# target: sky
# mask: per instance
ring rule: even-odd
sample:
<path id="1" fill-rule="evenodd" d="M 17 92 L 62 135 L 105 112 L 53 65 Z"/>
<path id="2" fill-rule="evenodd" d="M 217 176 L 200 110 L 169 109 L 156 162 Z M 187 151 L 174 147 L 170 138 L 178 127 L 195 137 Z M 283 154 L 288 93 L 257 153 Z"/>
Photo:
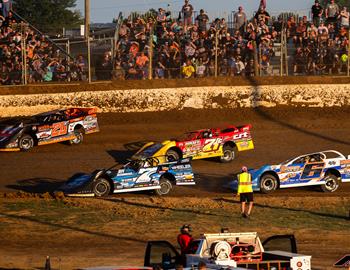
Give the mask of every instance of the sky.
<path id="1" fill-rule="evenodd" d="M 119 13 L 121 10 L 125 15 L 131 11 L 145 11 L 151 8 L 157 9 L 161 7 L 166 9 L 169 3 L 171 11 L 179 11 L 184 1 L 182 0 L 167 0 L 169 1 L 154 0 L 90 0 L 91 4 L 91 23 L 102 23 L 111 22 Z M 242 5 L 248 15 L 251 15 L 257 8 L 261 0 L 190 0 L 190 3 L 194 6 L 194 10 L 205 9 L 211 18 L 216 17 L 227 17 L 233 10 L 237 10 L 238 6 Z M 314 2 L 314 0 L 267 0 L 267 10 L 272 15 L 277 15 L 283 11 L 297 11 L 301 15 L 309 15 L 310 8 Z M 77 9 L 81 11 L 84 15 L 84 0 L 77 0 Z"/>

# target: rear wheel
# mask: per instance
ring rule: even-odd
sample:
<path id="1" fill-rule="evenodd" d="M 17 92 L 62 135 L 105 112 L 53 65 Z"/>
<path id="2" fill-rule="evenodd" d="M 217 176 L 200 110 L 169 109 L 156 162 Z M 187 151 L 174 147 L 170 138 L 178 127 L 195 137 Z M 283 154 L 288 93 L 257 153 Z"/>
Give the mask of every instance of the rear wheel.
<path id="1" fill-rule="evenodd" d="M 93 193 L 94 193 L 96 197 L 104 197 L 109 195 L 111 190 L 111 186 L 108 180 L 107 180 L 103 178 L 98 178 L 95 182 L 93 186 Z"/>
<path id="2" fill-rule="evenodd" d="M 21 151 L 28 151 L 32 148 L 34 147 L 34 141 L 33 137 L 27 134 L 25 134 L 19 139 L 18 144 Z"/>
<path id="3" fill-rule="evenodd" d="M 339 183 L 338 178 L 334 175 L 327 175 L 324 180 L 325 182 L 326 183 L 321 186 L 322 191 L 325 192 L 329 193 L 334 192 L 339 188 Z"/>
<path id="4" fill-rule="evenodd" d="M 172 189 L 172 185 L 170 181 L 168 179 L 164 178 L 162 178 L 161 180 L 160 178 L 159 186 L 160 184 L 160 189 L 155 190 L 155 193 L 160 196 L 168 195 Z"/>
<path id="5" fill-rule="evenodd" d="M 276 190 L 278 186 L 278 182 L 275 176 L 274 176 L 270 174 L 265 174 L 261 179 L 260 184 L 260 188 L 261 192 L 266 194 L 271 193 Z"/>
<path id="6" fill-rule="evenodd" d="M 236 149 L 228 145 L 223 147 L 223 154 L 220 158 L 220 161 L 223 163 L 228 163 L 234 160 L 236 156 L 235 150 Z"/>
<path id="7" fill-rule="evenodd" d="M 75 138 L 71 140 L 70 139 L 70 144 L 73 145 L 77 145 L 82 143 L 84 138 L 84 130 L 81 128 L 74 130 L 74 134 Z"/>
<path id="8" fill-rule="evenodd" d="M 176 161 L 180 159 L 180 157 L 179 153 L 174 150 L 171 149 L 167 151 L 166 155 L 167 161 L 172 162 L 172 161 Z"/>

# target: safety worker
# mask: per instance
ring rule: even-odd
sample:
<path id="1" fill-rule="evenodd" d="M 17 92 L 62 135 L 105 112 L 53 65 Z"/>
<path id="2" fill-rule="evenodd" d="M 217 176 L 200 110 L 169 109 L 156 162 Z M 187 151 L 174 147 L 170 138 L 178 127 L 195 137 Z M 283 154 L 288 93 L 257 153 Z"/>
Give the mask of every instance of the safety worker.
<path id="1" fill-rule="evenodd" d="M 251 175 L 248 171 L 247 167 L 243 166 L 241 169 L 241 173 L 238 176 L 238 188 L 237 193 L 240 197 L 241 207 L 241 211 L 242 217 L 247 218 L 249 218 L 250 215 L 253 207 L 253 191 Z M 248 209 L 246 212 L 246 203 L 248 203 Z"/>
<path id="2" fill-rule="evenodd" d="M 190 248 L 192 241 L 193 243 L 193 238 L 190 233 L 192 230 L 191 226 L 187 224 L 184 224 L 180 229 L 180 233 L 177 238 L 177 240 L 181 250 L 181 260 L 183 265 L 187 264 L 186 263 L 186 254 L 189 254 L 190 252 Z"/>

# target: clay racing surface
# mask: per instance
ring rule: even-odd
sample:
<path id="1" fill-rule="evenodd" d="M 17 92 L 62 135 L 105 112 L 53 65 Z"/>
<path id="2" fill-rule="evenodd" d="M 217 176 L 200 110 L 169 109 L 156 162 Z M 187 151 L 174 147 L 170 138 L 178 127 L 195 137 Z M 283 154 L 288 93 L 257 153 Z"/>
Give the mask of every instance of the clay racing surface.
<path id="1" fill-rule="evenodd" d="M 232 164 L 222 164 L 215 160 L 201 160 L 193 162 L 194 172 L 199 175 L 197 187 L 176 188 L 172 196 L 210 196 L 227 195 L 231 192 L 224 187 L 231 179 L 233 173 L 238 171 L 243 164 L 253 169 L 265 164 L 276 164 L 295 156 L 312 152 L 332 149 L 340 151 L 346 155 L 350 153 L 350 120 L 350 108 L 338 108 L 310 109 L 281 107 L 272 109 L 208 110 L 188 110 L 176 112 L 114 114 L 99 114 L 99 121 L 101 129 L 100 133 L 86 136 L 83 144 L 77 147 L 59 144 L 38 147 L 27 153 L 0 153 L 1 166 L 0 177 L 0 191 L 20 190 L 31 192 L 42 192 L 51 191 L 73 174 L 80 172 L 91 172 L 98 168 L 108 168 L 116 162 L 124 163 L 142 143 L 149 141 L 159 141 L 178 137 L 184 132 L 202 128 L 216 127 L 227 124 L 252 124 L 252 131 L 255 147 L 254 151 L 239 152 L 238 157 Z M 285 195 L 291 196 L 298 195 L 324 196 L 313 188 L 276 191 L 276 196 Z M 344 185 L 332 196 L 347 195 L 350 190 L 350 185 Z"/>
<path id="2" fill-rule="evenodd" d="M 174 242 L 179 228 L 183 223 L 192 223 L 197 237 L 201 232 L 217 232 L 222 227 L 228 227 L 233 231 L 258 231 L 264 238 L 272 234 L 295 233 L 300 244 L 300 253 L 313 255 L 314 269 L 330 269 L 336 259 L 349 251 L 350 243 L 348 214 L 350 202 L 350 184 L 342 185 L 336 193 L 327 195 L 314 188 L 305 188 L 282 190 L 270 195 L 255 194 L 257 204 L 252 220 L 247 224 L 240 218 L 238 201 L 225 186 L 230 181 L 233 172 L 237 172 L 242 164 L 252 168 L 267 164 L 279 163 L 291 157 L 305 153 L 331 149 L 350 155 L 350 108 L 319 108 L 311 109 L 280 107 L 269 109 L 211 110 L 187 110 L 179 112 L 112 114 L 99 115 L 102 133 L 86 136 L 83 145 L 75 147 L 60 144 L 38 147 L 27 153 L 1 153 L 0 190 L 5 193 L 0 203 L 0 267 L 28 269 L 43 266 L 46 254 L 53 256 L 54 267 L 59 268 L 59 258 L 64 269 L 101 265 L 141 265 L 146 241 L 150 239 L 164 239 Z M 219 126 L 223 124 L 239 124 L 252 123 L 255 151 L 241 152 L 233 163 L 223 165 L 215 160 L 193 161 L 193 168 L 198 177 L 197 186 L 176 188 L 169 198 L 157 198 L 146 193 L 110 196 L 107 200 L 54 198 L 48 195 L 32 196 L 21 193 L 17 195 L 10 192 L 24 191 L 42 194 L 53 190 L 70 176 L 78 172 L 90 172 L 98 168 L 110 167 L 113 163 L 125 161 L 142 142 L 172 138 L 194 129 Z"/>

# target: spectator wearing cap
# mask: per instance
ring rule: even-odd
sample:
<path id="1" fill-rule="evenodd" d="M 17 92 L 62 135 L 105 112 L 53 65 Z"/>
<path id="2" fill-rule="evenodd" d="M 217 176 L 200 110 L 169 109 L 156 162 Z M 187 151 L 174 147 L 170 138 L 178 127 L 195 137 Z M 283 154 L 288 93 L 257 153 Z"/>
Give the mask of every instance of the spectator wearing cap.
<path id="1" fill-rule="evenodd" d="M 234 15 L 234 22 L 233 22 L 235 26 L 235 30 L 240 32 L 240 33 L 242 36 L 245 31 L 245 29 L 247 22 L 247 17 L 244 11 L 242 6 L 241 5 L 238 9 L 238 13 L 237 11 Z"/>
<path id="2" fill-rule="evenodd" d="M 255 15 L 254 18 L 256 22 L 257 23 L 261 21 L 264 21 L 265 25 L 266 23 L 267 25 L 270 18 L 270 14 L 266 11 L 264 6 L 261 6 Z"/>
<path id="3" fill-rule="evenodd" d="M 322 18 L 323 13 L 323 9 L 319 2 L 319 0 L 316 0 L 314 5 L 312 6 L 311 10 L 313 22 L 316 26 L 317 27 L 319 26 L 321 18 Z"/>
<path id="4" fill-rule="evenodd" d="M 191 225 L 185 224 L 180 228 L 180 233 L 177 237 L 177 241 L 180 247 L 181 252 L 181 256 L 182 264 L 185 265 L 186 261 L 186 254 L 189 254 L 190 252 L 191 245 L 194 239 L 193 238 L 191 234 L 190 234 L 192 230 Z"/>
<path id="5" fill-rule="evenodd" d="M 209 18 L 208 16 L 202 8 L 200 11 L 200 13 L 196 18 L 196 23 L 198 27 L 198 31 L 202 33 L 207 31 L 207 23 L 209 22 Z"/>
<path id="6" fill-rule="evenodd" d="M 241 173 L 239 174 L 238 175 L 238 188 L 237 193 L 240 197 L 241 207 L 241 213 L 242 217 L 247 218 L 249 218 L 250 215 L 253 207 L 253 194 L 252 179 L 251 175 L 248 171 L 247 167 L 243 166 L 241 169 Z M 246 210 L 246 203 L 249 203 L 248 210 Z"/>

